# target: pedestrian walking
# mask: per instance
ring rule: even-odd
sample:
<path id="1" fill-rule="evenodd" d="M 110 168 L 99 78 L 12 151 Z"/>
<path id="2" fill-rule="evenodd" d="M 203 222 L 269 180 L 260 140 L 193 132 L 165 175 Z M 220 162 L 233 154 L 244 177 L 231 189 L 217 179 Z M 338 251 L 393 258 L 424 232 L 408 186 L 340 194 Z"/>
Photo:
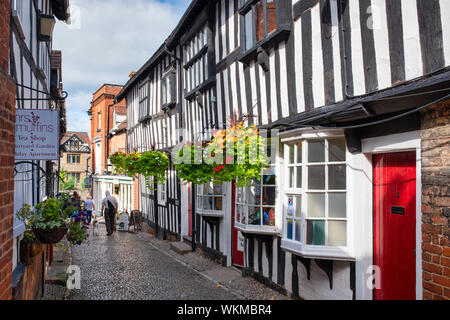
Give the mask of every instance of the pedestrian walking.
<path id="1" fill-rule="evenodd" d="M 92 217 L 92 213 L 94 209 L 95 211 L 95 205 L 90 195 L 87 195 L 86 199 L 84 202 L 85 207 L 87 215 L 87 223 L 90 225 Z"/>
<path id="2" fill-rule="evenodd" d="M 102 201 L 102 211 L 104 214 L 106 227 L 108 236 L 112 235 L 113 231 L 115 230 L 114 226 L 115 222 L 116 224 L 115 217 L 117 211 L 118 205 L 117 201 L 115 197 L 111 195 L 109 191 L 105 191 L 105 197 Z"/>

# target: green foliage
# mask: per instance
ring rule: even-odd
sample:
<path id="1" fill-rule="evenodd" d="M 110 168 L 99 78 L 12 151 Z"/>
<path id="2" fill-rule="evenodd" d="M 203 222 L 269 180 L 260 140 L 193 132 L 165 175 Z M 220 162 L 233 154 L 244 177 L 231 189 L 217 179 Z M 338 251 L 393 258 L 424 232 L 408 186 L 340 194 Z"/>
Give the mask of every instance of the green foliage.
<path id="1" fill-rule="evenodd" d="M 169 166 L 169 160 L 166 154 L 156 151 L 147 151 L 149 152 L 140 153 L 134 152 L 127 155 L 123 153 L 116 152 L 115 154 L 111 155 L 109 159 L 114 166 L 114 171 L 119 174 L 125 174 L 132 177 L 138 174 L 144 176 L 148 182 L 150 176 L 154 177 L 154 182 L 159 183 L 164 183 L 166 179 L 166 172 Z M 148 189 L 152 187 L 147 185 Z"/>
<path id="2" fill-rule="evenodd" d="M 189 143 L 185 144 L 182 149 L 178 152 L 175 166 L 178 172 L 178 175 L 183 182 L 191 182 L 195 184 L 201 184 L 209 182 L 216 184 L 227 182 L 235 181 L 238 186 L 250 185 L 253 178 L 260 179 L 261 171 L 268 165 L 268 158 L 266 154 L 266 140 L 259 133 L 255 126 L 245 128 L 241 122 L 238 125 L 231 127 L 226 130 L 220 130 L 214 133 L 213 141 L 206 143 L 193 145 Z"/>
<path id="3" fill-rule="evenodd" d="M 205 144 L 201 145 L 199 144 L 195 145 L 190 143 L 186 143 L 181 150 L 177 153 L 178 160 L 175 166 L 177 170 L 177 174 L 183 183 L 188 183 L 201 184 L 209 182 L 213 179 L 215 165 L 203 162 L 203 156 L 205 152 Z"/>
<path id="4" fill-rule="evenodd" d="M 87 237 L 87 228 L 86 213 L 83 209 L 80 199 L 71 196 L 67 193 L 61 193 L 55 198 L 50 198 L 36 205 L 34 212 L 29 204 L 25 204 L 17 213 L 17 218 L 24 222 L 26 226 L 26 230 L 23 241 L 28 242 L 39 243 L 31 230 L 34 229 L 51 229 L 66 226 L 69 231 L 67 235 L 68 241 L 77 245 L 81 244 Z M 74 217 L 74 213 L 79 213 Z"/>
<path id="5" fill-rule="evenodd" d="M 70 179 L 60 184 L 60 189 L 63 190 L 75 190 L 76 188 L 75 184 L 75 179 L 73 178 Z"/>

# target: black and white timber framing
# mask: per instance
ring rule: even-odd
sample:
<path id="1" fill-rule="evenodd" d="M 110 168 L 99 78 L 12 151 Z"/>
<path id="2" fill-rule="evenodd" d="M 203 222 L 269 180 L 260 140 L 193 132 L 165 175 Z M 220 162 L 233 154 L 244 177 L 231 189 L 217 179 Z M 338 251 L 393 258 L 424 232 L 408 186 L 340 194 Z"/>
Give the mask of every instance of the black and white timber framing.
<path id="1" fill-rule="evenodd" d="M 417 111 L 396 121 L 368 127 L 363 124 L 386 119 L 440 99 L 449 94 L 450 74 L 450 20 L 446 18 L 450 12 L 450 1 L 443 0 L 276 0 L 276 30 L 246 50 L 244 16 L 258 0 L 193 0 L 177 26 L 155 54 L 127 83 L 117 99 L 127 98 L 128 118 L 128 147 L 130 151 L 160 150 L 169 151 L 181 142 L 210 139 L 210 129 L 223 128 L 233 113 L 251 115 L 248 122 L 263 128 L 277 128 L 289 135 L 292 130 L 315 127 L 342 127 L 341 134 L 346 137 L 347 149 L 353 153 L 361 154 L 361 139 L 419 130 Z M 250 275 L 279 290 L 301 298 L 372 299 L 360 279 L 361 270 L 367 265 L 358 256 L 351 258 L 322 257 L 299 254 L 282 246 L 283 222 L 279 217 L 277 232 L 244 232 L 244 275 Z M 180 239 L 188 235 L 189 223 L 193 223 L 192 242 L 227 266 L 234 264 L 232 257 L 233 204 L 230 184 L 224 187 L 224 216 L 211 217 L 198 214 L 195 205 L 195 187 L 181 185 L 172 165 L 168 173 L 166 201 L 158 201 L 157 189 L 148 191 L 141 178 L 141 208 L 152 226 L 158 225 L 164 234 L 172 234 Z M 161 78 L 172 69 L 176 76 L 173 85 L 175 99 L 168 109 L 161 102 Z M 282 215 L 281 190 L 277 197 L 278 215 Z M 146 85 L 146 95 L 140 96 L 141 87 Z M 195 217 L 189 222 L 190 209 Z M 147 103 L 140 109 L 140 101 Z"/>

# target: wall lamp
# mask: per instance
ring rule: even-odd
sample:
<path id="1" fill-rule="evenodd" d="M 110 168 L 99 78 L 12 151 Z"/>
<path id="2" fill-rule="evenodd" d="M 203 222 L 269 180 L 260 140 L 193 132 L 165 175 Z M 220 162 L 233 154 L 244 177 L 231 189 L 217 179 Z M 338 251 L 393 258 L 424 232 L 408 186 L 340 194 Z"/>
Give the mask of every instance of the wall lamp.
<path id="1" fill-rule="evenodd" d="M 47 42 L 51 41 L 54 27 L 55 25 L 55 19 L 53 15 L 48 15 L 40 13 L 39 16 L 38 30 L 39 40 L 42 41 Z"/>

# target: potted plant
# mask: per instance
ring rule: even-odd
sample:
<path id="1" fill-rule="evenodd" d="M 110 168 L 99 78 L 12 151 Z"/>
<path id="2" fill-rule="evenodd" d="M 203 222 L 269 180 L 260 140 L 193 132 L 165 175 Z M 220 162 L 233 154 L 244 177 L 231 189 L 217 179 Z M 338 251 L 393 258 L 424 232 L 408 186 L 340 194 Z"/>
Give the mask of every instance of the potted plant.
<path id="1" fill-rule="evenodd" d="M 17 215 L 28 227 L 39 243 L 44 244 L 55 244 L 62 240 L 64 236 L 68 233 L 68 240 L 73 244 L 80 244 L 87 238 L 87 224 L 85 218 L 86 214 L 81 207 L 80 200 L 63 193 L 54 198 L 49 198 L 37 204 L 33 212 L 30 205 L 26 204 L 19 211 Z M 31 239 L 31 234 L 26 235 Z M 84 230 L 81 233 L 79 229 Z"/>
<path id="2" fill-rule="evenodd" d="M 34 234 L 31 229 L 31 224 L 30 219 L 32 215 L 31 206 L 26 205 L 16 213 L 17 218 L 25 224 L 26 230 L 24 234 L 23 238 L 20 242 L 20 258 L 23 263 L 27 264 L 31 263 L 33 257 L 39 254 L 43 249 L 44 245 L 40 243 Z"/>

